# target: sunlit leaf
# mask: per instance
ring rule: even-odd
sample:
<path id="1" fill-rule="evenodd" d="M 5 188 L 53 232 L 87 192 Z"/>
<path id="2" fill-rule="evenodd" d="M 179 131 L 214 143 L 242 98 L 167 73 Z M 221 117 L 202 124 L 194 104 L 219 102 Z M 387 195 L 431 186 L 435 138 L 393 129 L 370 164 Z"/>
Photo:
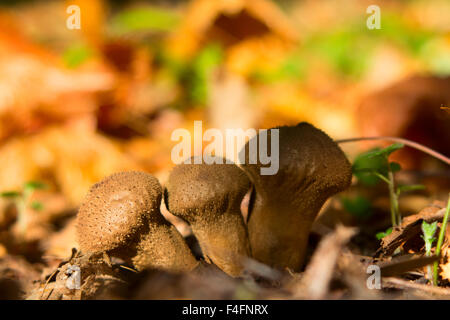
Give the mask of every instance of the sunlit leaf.
<path id="1" fill-rule="evenodd" d="M 427 255 L 429 255 L 431 251 L 432 246 L 433 242 L 437 239 L 434 236 L 435 232 L 436 234 L 437 226 L 437 221 L 436 221 L 432 223 L 428 223 L 424 221 L 423 220 L 421 228 L 423 233 L 423 235 L 421 236 L 425 243 L 425 247 Z"/>

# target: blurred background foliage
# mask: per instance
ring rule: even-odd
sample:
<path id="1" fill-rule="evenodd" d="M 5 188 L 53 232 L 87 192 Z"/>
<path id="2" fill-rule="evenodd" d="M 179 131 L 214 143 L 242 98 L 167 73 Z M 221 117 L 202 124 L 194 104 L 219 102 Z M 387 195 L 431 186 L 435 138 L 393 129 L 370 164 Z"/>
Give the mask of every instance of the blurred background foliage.
<path id="1" fill-rule="evenodd" d="M 112 1 L 100 0 L 27 1 L 1 1 L 0 10 L 0 181 L 0 190 L 19 190 L 26 181 L 43 181 L 50 187 L 35 196 L 49 197 L 41 214 L 49 221 L 67 208 L 76 208 L 91 185 L 107 175 L 121 170 L 138 169 L 153 173 L 164 183 L 167 173 L 173 165 L 169 155 L 176 142 L 171 140 L 171 134 L 176 127 L 193 130 L 193 120 L 204 120 L 204 128 L 261 128 L 307 121 L 321 128 L 334 138 L 368 135 L 390 134 L 413 138 L 448 154 L 448 144 L 442 134 L 427 129 L 438 125 L 430 120 L 429 127 L 417 126 L 424 119 L 441 119 L 444 129 L 449 120 L 440 103 L 429 104 L 425 113 L 402 107 L 402 102 L 424 99 L 412 97 L 393 100 L 388 112 L 379 110 L 388 103 L 370 105 L 362 113 L 360 106 L 373 94 L 412 76 L 421 75 L 450 76 L 450 2 L 445 0 L 378 1 L 381 11 L 381 29 L 368 30 L 366 9 L 372 1 L 305 0 L 274 1 L 270 0 Z M 410 170 L 437 168 L 428 157 L 423 161 L 409 161 L 421 157 L 401 151 L 394 159 Z M 372 207 L 366 196 L 358 196 L 344 200 L 344 207 L 360 217 Z M 70 30 L 66 27 L 67 7 L 73 3 L 81 8 L 81 30 Z M 374 144 L 344 146 L 345 152 L 352 158 Z M 2 212 L 0 227 L 11 222 Z"/>

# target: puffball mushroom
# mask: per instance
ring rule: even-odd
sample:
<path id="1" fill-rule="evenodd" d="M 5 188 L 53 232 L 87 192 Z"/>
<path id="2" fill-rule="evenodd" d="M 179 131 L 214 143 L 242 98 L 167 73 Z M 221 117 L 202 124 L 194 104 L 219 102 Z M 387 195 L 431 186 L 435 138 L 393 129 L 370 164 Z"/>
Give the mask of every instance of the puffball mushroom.
<path id="1" fill-rule="evenodd" d="M 286 126 L 278 127 L 279 140 L 272 139 L 271 130 L 267 132 L 267 146 L 270 151 L 273 143 L 279 143 L 279 171 L 272 175 L 262 175 L 260 169 L 265 167 L 259 160 L 251 164 L 248 151 L 251 140 L 243 147 L 240 154 L 244 162 L 241 166 L 248 175 L 254 186 L 254 192 L 251 197 L 248 224 L 249 239 L 254 258 L 275 268 L 288 268 L 297 271 L 302 267 L 311 226 L 314 219 L 327 198 L 349 187 L 352 175 L 351 166 L 343 152 L 331 138 L 322 131 L 307 123 L 303 122 L 295 126 Z M 261 133 L 252 139 L 262 139 Z M 241 155 L 245 151 L 245 157 Z"/>
<path id="2" fill-rule="evenodd" d="M 160 212 L 160 207 L 162 196 L 162 188 L 157 179 L 151 175 L 143 172 L 130 171 L 113 174 L 92 186 L 78 212 L 76 230 L 77 238 L 81 251 L 91 253 L 102 252 L 121 258 L 127 262 L 132 263 L 136 269 L 156 268 L 174 272 L 181 272 L 193 270 L 198 264 L 184 240 L 175 228 L 164 219 Z"/>
<path id="3" fill-rule="evenodd" d="M 214 157 L 210 159 L 221 159 L 224 164 L 215 163 L 211 164 L 181 164 L 176 166 L 170 174 L 165 191 L 165 201 L 168 211 L 188 222 L 191 226 L 194 234 L 198 240 L 206 261 L 214 264 L 226 273 L 232 276 L 240 276 L 243 270 L 242 258 L 250 255 L 250 250 L 247 232 L 240 209 L 240 205 L 245 195 L 250 188 L 250 182 L 246 175 L 240 168 L 233 164 L 225 164 L 225 159 Z"/>

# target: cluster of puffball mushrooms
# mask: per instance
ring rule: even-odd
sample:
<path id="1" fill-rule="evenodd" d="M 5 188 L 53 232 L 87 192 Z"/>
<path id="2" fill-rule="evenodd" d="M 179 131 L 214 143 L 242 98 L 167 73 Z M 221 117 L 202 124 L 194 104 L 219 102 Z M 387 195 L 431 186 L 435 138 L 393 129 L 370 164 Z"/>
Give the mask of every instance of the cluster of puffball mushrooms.
<path id="1" fill-rule="evenodd" d="M 157 179 L 148 173 L 131 171 L 114 174 L 93 185 L 79 210 L 77 218 L 77 238 L 81 251 L 85 253 L 105 253 L 109 256 L 117 257 L 139 270 L 154 268 L 174 272 L 188 272 L 194 270 L 199 264 L 182 236 L 175 227 L 165 220 L 160 211 L 162 196 L 169 212 L 189 223 L 201 249 L 205 261 L 215 265 L 233 277 L 242 276 L 245 258 L 250 257 L 274 268 L 299 271 L 303 264 L 311 225 L 324 202 L 331 196 L 347 188 L 351 181 L 351 165 L 340 148 L 326 133 L 304 122 L 294 126 L 279 126 L 279 171 L 273 175 L 261 175 L 262 163 L 251 164 L 247 157 L 241 166 L 233 164 L 182 164 L 174 166 L 164 190 Z M 243 217 L 240 207 L 244 197 L 251 190 L 247 222 Z M 270 145 L 270 129 L 267 141 Z M 249 142 L 243 147 L 249 149 Z M 259 139 L 258 135 L 251 139 Z"/>

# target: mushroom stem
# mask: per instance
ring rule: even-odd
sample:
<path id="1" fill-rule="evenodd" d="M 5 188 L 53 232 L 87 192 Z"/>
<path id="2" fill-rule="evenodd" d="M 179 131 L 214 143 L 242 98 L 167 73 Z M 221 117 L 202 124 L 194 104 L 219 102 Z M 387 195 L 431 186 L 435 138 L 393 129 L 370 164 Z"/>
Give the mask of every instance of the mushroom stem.
<path id="1" fill-rule="evenodd" d="M 318 201 L 315 203 L 306 202 L 302 203 L 296 207 L 296 211 L 302 214 L 302 217 L 292 216 L 292 208 L 290 204 L 283 206 L 283 200 L 271 202 L 262 199 L 260 195 L 256 193 L 254 209 L 251 214 L 251 218 L 248 223 L 249 235 L 253 256 L 260 261 L 278 269 L 289 268 L 296 271 L 302 266 L 311 227 L 317 212 L 319 211 L 324 201 Z M 312 196 L 305 192 L 301 198 L 306 200 Z M 271 214 L 274 212 L 278 213 L 275 215 Z"/>
<path id="2" fill-rule="evenodd" d="M 148 268 L 161 269 L 177 273 L 190 271 L 197 267 L 199 263 L 191 253 L 189 248 L 181 235 L 176 228 L 168 223 L 154 227 L 150 226 L 150 232 L 142 236 L 141 240 L 137 246 L 137 251 L 135 256 L 131 260 L 136 269 L 140 270 Z"/>
<path id="3" fill-rule="evenodd" d="M 250 188 L 250 182 L 246 175 L 240 168 L 233 164 L 217 164 L 225 162 L 221 161 L 211 164 L 180 164 L 173 169 L 169 177 L 165 192 L 165 204 L 170 212 L 188 222 L 191 226 L 194 234 L 198 240 L 206 261 L 214 264 L 231 276 L 240 276 L 243 270 L 242 257 L 250 255 L 250 248 L 247 230 L 240 209 L 241 203 L 245 195 Z"/>
<path id="4" fill-rule="evenodd" d="M 208 229 L 203 228 L 199 228 L 193 223 L 192 230 L 198 240 L 206 261 L 221 267 L 224 272 L 233 276 L 239 276 L 243 269 L 242 259 L 251 255 L 250 250 L 250 246 L 248 240 L 248 233 L 243 223 L 242 218 L 238 215 L 225 213 L 212 223 Z M 234 212 L 239 212 L 239 208 L 234 208 Z"/>
<path id="5" fill-rule="evenodd" d="M 260 162 L 254 163 L 250 162 L 254 155 L 249 155 L 249 145 L 252 141 L 248 142 L 241 152 L 245 152 L 242 167 L 254 185 L 254 192 L 250 200 L 250 209 L 248 223 L 249 238 L 254 258 L 273 267 L 282 268 L 288 268 L 297 271 L 302 267 L 311 226 L 317 214 L 327 198 L 345 189 L 350 185 L 352 173 L 350 164 L 342 151 L 333 140 L 320 130 L 307 123 L 302 122 L 295 126 L 285 126 L 271 129 L 267 132 L 267 150 L 272 150 L 272 146 L 278 147 L 279 163 L 279 170 L 273 175 L 264 175 L 262 169 L 267 165 Z M 256 144 L 261 145 L 260 139 L 265 139 L 266 137 L 258 135 L 251 139 L 257 139 Z M 273 129 L 279 131 L 272 136 Z"/>

